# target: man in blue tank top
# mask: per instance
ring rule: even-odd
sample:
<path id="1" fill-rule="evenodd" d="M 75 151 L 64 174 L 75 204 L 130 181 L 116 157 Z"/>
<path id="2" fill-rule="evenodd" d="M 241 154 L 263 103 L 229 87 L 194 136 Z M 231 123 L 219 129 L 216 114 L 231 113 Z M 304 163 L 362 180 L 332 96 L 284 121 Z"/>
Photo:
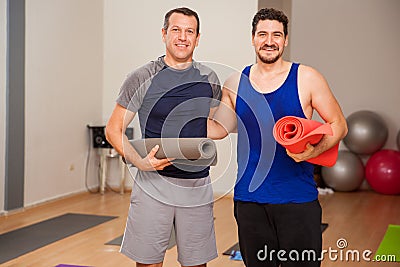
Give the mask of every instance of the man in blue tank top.
<path id="1" fill-rule="evenodd" d="M 262 9 L 253 17 L 252 28 L 252 41 L 257 57 L 256 64 L 248 66 L 241 73 L 228 78 L 224 85 L 221 104 L 212 120 L 208 121 L 208 137 L 219 139 L 238 129 L 238 145 L 237 150 L 238 172 L 234 192 L 234 213 L 238 226 L 239 244 L 244 262 L 248 267 L 269 266 L 280 266 L 284 267 L 297 266 L 319 266 L 322 247 L 321 220 L 321 209 L 318 199 L 318 192 L 313 177 L 313 165 L 305 161 L 313 158 L 337 144 L 347 133 L 346 122 L 340 107 L 323 76 L 313 68 L 283 60 L 282 55 L 288 43 L 288 20 L 283 12 L 273 9 Z M 285 116 L 294 116 L 311 119 L 314 109 L 332 128 L 334 136 L 325 136 L 316 146 L 308 145 L 303 153 L 293 155 L 274 140 L 272 130 L 276 121 Z"/>
<path id="2" fill-rule="evenodd" d="M 171 163 L 169 159 L 157 159 L 155 155 L 159 146 L 154 147 L 146 157 L 142 158 L 130 144 L 125 134 L 126 127 L 130 124 L 137 112 L 143 138 L 187 138 L 207 136 L 207 118 L 221 98 L 221 90 L 216 73 L 209 68 L 193 60 L 193 52 L 199 41 L 199 19 L 197 13 L 187 8 L 177 8 L 166 13 L 161 36 L 166 47 L 166 55 L 148 63 L 132 72 L 125 80 L 121 87 L 117 102 L 106 128 L 107 139 L 117 151 L 138 169 L 132 191 L 129 211 L 121 248 L 121 252 L 136 262 L 136 267 L 159 267 L 163 265 L 164 256 L 170 240 L 171 230 L 175 233 L 175 238 L 178 249 L 178 260 L 182 266 L 192 266 L 205 267 L 208 262 L 217 257 L 213 217 L 213 195 L 209 174 L 209 167 L 188 166 L 182 167 Z"/>

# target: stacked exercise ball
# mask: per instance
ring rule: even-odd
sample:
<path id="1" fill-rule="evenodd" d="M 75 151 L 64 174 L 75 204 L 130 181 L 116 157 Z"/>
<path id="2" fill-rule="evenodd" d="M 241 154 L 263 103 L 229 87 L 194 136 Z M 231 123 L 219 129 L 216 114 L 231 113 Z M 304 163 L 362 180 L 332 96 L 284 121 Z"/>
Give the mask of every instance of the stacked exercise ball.
<path id="1" fill-rule="evenodd" d="M 400 194 L 400 152 L 395 150 L 383 149 L 373 154 L 367 161 L 365 169 L 365 173 L 366 179 L 370 185 L 372 189 L 379 193 L 386 194 Z"/>
<path id="2" fill-rule="evenodd" d="M 335 165 L 332 167 L 321 167 L 321 175 L 325 183 L 328 187 L 332 188 L 337 191 L 353 191 L 359 188 L 364 178 L 364 167 L 362 162 L 360 158 L 355 154 L 349 151 L 341 150 L 338 154 L 338 158 Z"/>
<path id="3" fill-rule="evenodd" d="M 348 133 L 343 141 L 349 150 L 357 154 L 370 155 L 382 148 L 385 144 L 387 140 L 388 136 L 388 129 L 386 125 L 384 120 L 377 114 L 371 111 L 359 111 L 352 114 L 346 119 L 348 127 Z"/>
<path id="4" fill-rule="evenodd" d="M 337 191 L 354 191 L 358 189 L 363 182 L 364 176 L 373 190 L 379 193 L 386 194 L 400 194 L 400 152 L 387 149 L 381 150 L 388 138 L 388 128 L 384 120 L 376 113 L 371 111 L 361 110 L 353 113 L 347 117 L 348 135 L 342 140 L 350 151 L 339 151 L 337 162 L 333 167 L 321 167 L 321 174 L 326 185 Z M 366 155 L 370 156 L 364 168 L 360 155 Z M 397 137 L 397 142 L 400 150 L 400 131 Z"/>

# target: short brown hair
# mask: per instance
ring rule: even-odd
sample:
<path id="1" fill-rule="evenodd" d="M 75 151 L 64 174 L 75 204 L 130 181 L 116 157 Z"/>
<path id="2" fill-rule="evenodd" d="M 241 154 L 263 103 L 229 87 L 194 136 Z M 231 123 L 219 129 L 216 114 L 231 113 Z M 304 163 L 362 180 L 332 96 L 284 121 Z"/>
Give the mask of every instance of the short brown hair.
<path id="1" fill-rule="evenodd" d="M 163 27 L 165 31 L 168 29 L 169 25 L 169 20 L 170 16 L 174 13 L 179 13 L 188 16 L 193 16 L 196 18 L 197 22 L 196 36 L 197 35 L 198 35 L 200 31 L 200 23 L 198 14 L 194 11 L 188 8 L 184 7 L 179 7 L 181 8 L 176 8 L 169 11 L 165 14 L 164 22 Z"/>
<path id="2" fill-rule="evenodd" d="M 275 20 L 283 24 L 285 37 L 288 33 L 288 23 L 289 21 L 287 17 L 282 11 L 274 9 L 275 8 L 263 8 L 258 11 L 255 15 L 252 22 L 252 35 L 254 35 L 255 34 L 257 25 L 260 20 Z"/>

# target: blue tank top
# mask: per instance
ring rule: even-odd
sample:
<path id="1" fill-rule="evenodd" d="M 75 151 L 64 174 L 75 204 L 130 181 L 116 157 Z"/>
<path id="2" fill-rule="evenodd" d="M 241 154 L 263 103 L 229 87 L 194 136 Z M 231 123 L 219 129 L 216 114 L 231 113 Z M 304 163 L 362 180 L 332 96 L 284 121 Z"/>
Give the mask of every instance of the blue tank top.
<path id="1" fill-rule="evenodd" d="M 305 118 L 298 95 L 297 76 L 299 64 L 293 63 L 285 81 L 278 89 L 270 93 L 262 94 L 255 90 L 249 81 L 250 65 L 243 70 L 239 84 L 236 102 L 236 110 L 238 125 L 238 143 L 237 152 L 238 170 L 234 193 L 235 200 L 274 204 L 310 202 L 317 199 L 318 193 L 313 176 L 314 167 L 311 163 L 305 162 L 297 163 L 287 155 L 285 148 L 275 141 L 272 132 L 273 127 L 276 121 L 285 116 L 295 116 Z"/>

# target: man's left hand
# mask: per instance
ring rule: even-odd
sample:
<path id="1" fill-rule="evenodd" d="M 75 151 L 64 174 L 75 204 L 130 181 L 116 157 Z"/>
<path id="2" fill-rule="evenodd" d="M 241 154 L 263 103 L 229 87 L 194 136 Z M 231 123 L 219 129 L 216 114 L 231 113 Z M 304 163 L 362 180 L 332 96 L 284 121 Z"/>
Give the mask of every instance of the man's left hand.
<path id="1" fill-rule="evenodd" d="M 313 155 L 315 147 L 313 146 L 309 143 L 307 143 L 306 148 L 302 153 L 296 153 L 298 154 L 292 153 L 287 149 L 286 150 L 287 154 L 294 160 L 297 162 L 299 162 L 307 160 L 314 157 Z"/>

